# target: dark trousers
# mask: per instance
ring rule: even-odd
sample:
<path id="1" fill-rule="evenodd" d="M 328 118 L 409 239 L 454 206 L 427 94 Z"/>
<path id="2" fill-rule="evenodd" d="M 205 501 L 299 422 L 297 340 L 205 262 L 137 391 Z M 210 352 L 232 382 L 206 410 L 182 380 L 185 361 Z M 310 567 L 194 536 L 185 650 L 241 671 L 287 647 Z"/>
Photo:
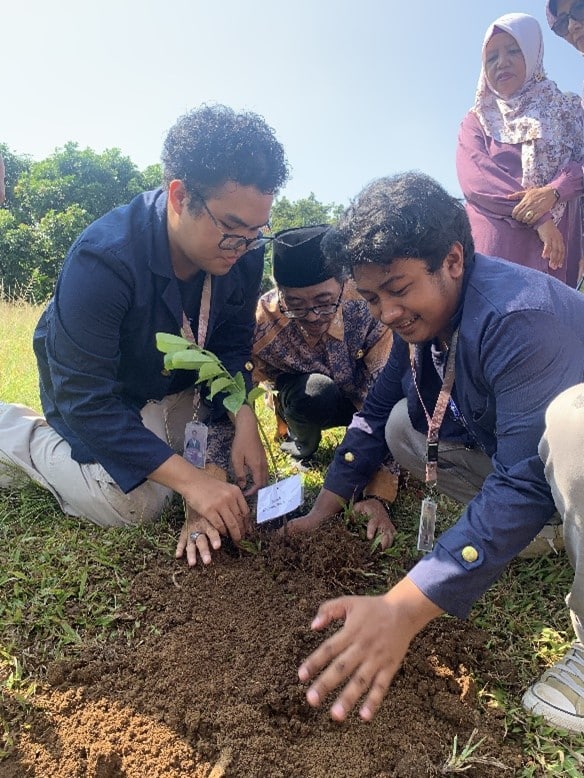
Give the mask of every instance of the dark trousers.
<path id="1" fill-rule="evenodd" d="M 356 409 L 352 402 L 344 396 L 334 382 L 327 376 L 318 373 L 293 375 L 283 374 L 276 379 L 276 386 L 281 412 L 288 426 L 290 435 L 298 450 L 296 456 L 307 457 L 316 451 L 320 442 L 322 430 L 338 426 L 348 426 Z"/>

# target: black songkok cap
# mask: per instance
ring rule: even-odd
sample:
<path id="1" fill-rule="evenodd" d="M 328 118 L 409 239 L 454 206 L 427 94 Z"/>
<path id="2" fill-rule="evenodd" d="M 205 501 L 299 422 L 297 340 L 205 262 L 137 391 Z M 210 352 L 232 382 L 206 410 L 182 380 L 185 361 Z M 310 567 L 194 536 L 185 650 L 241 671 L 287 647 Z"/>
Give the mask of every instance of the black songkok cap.
<path id="1" fill-rule="evenodd" d="M 320 247 L 322 239 L 330 225 L 318 225 L 282 230 L 275 234 L 276 239 L 273 243 L 273 276 L 277 286 L 284 287 L 303 288 L 321 283 L 333 277 L 333 273 L 326 269 L 326 261 Z"/>

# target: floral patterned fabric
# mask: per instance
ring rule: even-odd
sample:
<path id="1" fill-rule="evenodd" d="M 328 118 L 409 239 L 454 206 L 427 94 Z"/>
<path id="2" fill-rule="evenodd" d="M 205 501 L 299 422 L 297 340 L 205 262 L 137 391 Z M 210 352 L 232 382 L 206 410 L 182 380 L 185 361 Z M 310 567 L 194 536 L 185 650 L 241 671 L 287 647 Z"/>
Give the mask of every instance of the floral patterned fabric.
<path id="1" fill-rule="evenodd" d="M 297 320 L 289 319 L 282 315 L 278 306 L 278 293 L 275 289 L 263 295 L 258 303 L 253 351 L 253 378 L 255 383 L 264 382 L 273 385 L 279 374 L 321 373 L 332 379 L 342 392 L 357 408 L 361 407 L 369 388 L 387 361 L 392 343 L 392 331 L 371 317 L 367 303 L 357 294 L 352 281 L 346 281 L 342 297 L 342 302 L 325 335 L 316 342 L 312 342 L 303 332 Z"/>
<path id="2" fill-rule="evenodd" d="M 485 35 L 482 53 L 483 64 L 478 84 L 473 110 L 486 134 L 498 142 L 510 144 L 521 144 L 522 188 L 547 186 L 571 161 L 584 162 L 584 115 L 578 95 L 561 92 L 555 83 L 546 77 L 543 64 L 543 41 L 541 29 L 536 19 L 526 14 L 512 13 L 501 17 L 491 24 Z M 500 97 L 489 83 L 484 66 L 485 47 L 497 29 L 506 32 L 516 40 L 522 52 L 526 66 L 526 80 L 518 93 L 507 99 Z M 566 202 L 558 202 L 551 211 L 554 224 L 558 224 L 564 212 Z"/>

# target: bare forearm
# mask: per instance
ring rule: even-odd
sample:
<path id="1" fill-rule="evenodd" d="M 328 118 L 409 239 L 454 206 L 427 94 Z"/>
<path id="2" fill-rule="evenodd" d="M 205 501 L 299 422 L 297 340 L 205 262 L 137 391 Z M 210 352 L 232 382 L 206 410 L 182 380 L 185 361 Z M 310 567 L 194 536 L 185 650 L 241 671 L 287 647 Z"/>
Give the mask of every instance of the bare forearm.
<path id="1" fill-rule="evenodd" d="M 408 577 L 402 579 L 383 596 L 384 600 L 398 611 L 401 615 L 402 624 L 408 633 L 411 639 L 433 619 L 443 614 L 443 610 L 425 595 Z"/>
<path id="2" fill-rule="evenodd" d="M 184 496 L 190 489 L 199 488 L 210 478 L 203 471 L 195 467 L 185 459 L 177 454 L 174 454 L 149 475 L 149 479 L 155 482 L 163 485 Z"/>
<path id="3" fill-rule="evenodd" d="M 322 488 L 312 508 L 307 516 L 321 521 L 340 512 L 346 504 L 346 500 L 328 489 Z"/>

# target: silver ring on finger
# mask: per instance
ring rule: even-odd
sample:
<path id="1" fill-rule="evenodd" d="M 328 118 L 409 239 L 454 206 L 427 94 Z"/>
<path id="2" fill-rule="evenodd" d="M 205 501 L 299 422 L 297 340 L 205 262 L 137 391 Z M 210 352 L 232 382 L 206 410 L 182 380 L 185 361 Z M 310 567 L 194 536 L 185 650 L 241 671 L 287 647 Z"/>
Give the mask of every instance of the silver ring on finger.
<path id="1" fill-rule="evenodd" d="M 532 210 L 528 210 L 525 215 L 526 217 L 526 219 L 531 220 L 533 216 L 534 215 Z"/>
<path id="2" fill-rule="evenodd" d="M 194 542 L 196 543 L 197 539 L 202 535 L 204 534 L 203 532 L 199 531 L 194 531 L 189 534 L 189 538 Z"/>

